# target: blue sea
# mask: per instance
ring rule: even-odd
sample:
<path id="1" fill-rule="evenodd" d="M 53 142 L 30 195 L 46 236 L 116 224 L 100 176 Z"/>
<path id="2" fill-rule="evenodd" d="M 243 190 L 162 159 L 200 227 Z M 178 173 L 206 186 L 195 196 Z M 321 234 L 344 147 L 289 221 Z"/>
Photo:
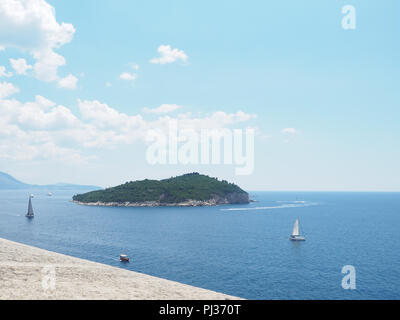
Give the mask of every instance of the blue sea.
<path id="1" fill-rule="evenodd" d="M 400 299 L 400 193 L 272 192 L 251 192 L 249 196 L 256 201 L 248 205 L 184 208 L 163 207 L 159 208 L 121 208 L 80 206 L 69 201 L 75 192 L 67 191 L 54 191 L 51 198 L 42 190 L 1 190 L 0 195 L 0 237 L 69 255 L 172 280 L 249 299 Z M 356 290 L 346 290 L 342 288 L 342 268 L 346 265 L 353 265 L 356 271 Z M 301 229 L 308 239 L 304 242 L 290 242 L 289 237 L 296 218 L 299 218 Z M 31 220 L 25 218 L 29 193 L 34 193 L 33 205 L 36 217 Z M 118 261 L 120 253 L 127 253 L 131 258 L 131 263 L 125 264 Z"/>

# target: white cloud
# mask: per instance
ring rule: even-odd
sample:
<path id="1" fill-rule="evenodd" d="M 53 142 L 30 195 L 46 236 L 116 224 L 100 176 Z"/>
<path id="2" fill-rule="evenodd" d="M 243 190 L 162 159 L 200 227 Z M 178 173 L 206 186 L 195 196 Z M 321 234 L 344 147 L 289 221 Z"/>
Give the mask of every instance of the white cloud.
<path id="1" fill-rule="evenodd" d="M 281 130 L 281 133 L 290 134 L 295 134 L 299 132 L 294 128 L 285 128 Z"/>
<path id="2" fill-rule="evenodd" d="M 5 67 L 4 66 L 0 66 L 0 77 L 11 77 L 13 75 L 12 72 L 7 72 Z"/>
<path id="3" fill-rule="evenodd" d="M 120 75 L 120 79 L 124 80 L 131 81 L 135 80 L 137 77 L 137 75 L 136 74 L 132 74 L 127 72 L 125 72 Z"/>
<path id="4" fill-rule="evenodd" d="M 39 107 L 40 105 L 40 107 L 45 110 L 56 105 L 56 103 L 42 96 L 36 94 L 35 101 Z"/>
<path id="5" fill-rule="evenodd" d="M 12 161 L 17 161 L 46 160 L 50 159 L 53 160 L 58 160 L 63 163 L 73 163 L 78 164 L 87 163 L 88 157 L 83 157 L 77 150 L 70 148 L 65 148 L 58 146 L 52 142 L 45 142 L 41 144 L 33 144 L 28 142 L 28 138 L 26 135 L 25 139 L 17 139 L 18 143 L 2 143 L 0 146 L 0 158 L 14 160 Z"/>
<path id="6" fill-rule="evenodd" d="M 53 51 L 72 41 L 75 31 L 75 27 L 71 24 L 62 22 L 60 25 L 56 20 L 54 8 L 44 0 L 0 0 L 0 46 L 5 48 L 10 47 L 17 48 L 30 53 L 36 61 L 33 68 L 36 77 L 41 80 L 46 81 L 57 81 L 59 78 L 58 73 L 58 68 L 66 63 L 65 58 Z"/>
<path id="7" fill-rule="evenodd" d="M 188 113 L 171 117 L 162 113 L 157 119 L 147 120 L 140 114 L 130 115 L 119 111 L 104 103 L 94 100 L 78 100 L 79 113 L 75 115 L 70 108 L 59 105 L 43 96 L 37 95 L 34 101 L 26 102 L 6 98 L 15 88 L 12 84 L 0 83 L 0 92 L 3 92 L 0 99 L 0 157 L 18 160 L 47 159 L 68 161 L 76 163 L 84 162 L 90 159 L 92 148 L 114 148 L 121 145 L 131 144 L 137 141 L 148 144 L 148 130 L 156 129 L 167 133 L 171 122 L 177 120 L 181 129 L 191 128 L 197 130 L 212 128 L 217 129 L 223 128 L 251 119 L 255 116 L 240 111 L 233 113 L 218 111 L 204 116 L 200 115 L 194 116 Z M 171 108 L 163 106 L 159 111 Z"/>
<path id="8" fill-rule="evenodd" d="M 42 50 L 44 51 L 37 52 L 33 54 L 34 58 L 38 60 L 37 61 L 34 66 L 34 70 L 36 77 L 40 80 L 48 82 L 56 81 L 59 79 L 58 72 L 58 68 L 66 64 L 66 61 L 64 57 L 58 54 L 51 50 Z"/>
<path id="9" fill-rule="evenodd" d="M 129 65 L 132 69 L 137 71 L 138 69 L 139 71 L 139 65 L 135 63 L 129 63 Z"/>
<path id="10" fill-rule="evenodd" d="M 27 64 L 26 60 L 22 58 L 18 59 L 11 59 L 13 58 L 9 59 L 9 60 L 12 67 L 18 75 L 26 75 L 26 71 L 33 68 L 32 67 L 32 66 Z"/>
<path id="11" fill-rule="evenodd" d="M 163 104 L 159 106 L 159 107 L 151 109 L 149 108 L 145 108 L 144 107 L 143 112 L 147 113 L 158 114 L 165 114 L 179 109 L 183 107 L 175 104 Z"/>
<path id="12" fill-rule="evenodd" d="M 58 86 L 62 88 L 72 89 L 76 89 L 78 80 L 79 79 L 71 74 L 63 78 L 58 81 Z"/>
<path id="13" fill-rule="evenodd" d="M 179 120 L 179 124 L 182 129 L 191 128 L 195 130 L 208 129 L 217 129 L 226 128 L 232 125 L 239 123 L 245 122 L 256 117 L 255 115 L 248 114 L 241 111 L 238 111 L 234 113 L 227 113 L 223 111 L 216 111 L 206 116 L 202 116 L 192 117 L 191 114 L 184 114 L 178 115 Z"/>
<path id="14" fill-rule="evenodd" d="M 149 63 L 158 64 L 163 64 L 172 63 L 178 60 L 180 60 L 184 62 L 186 62 L 188 58 L 187 54 L 182 50 L 180 50 L 176 48 L 172 49 L 170 45 L 160 45 L 157 51 L 160 55 L 160 57 L 151 59 Z"/>
<path id="15" fill-rule="evenodd" d="M 219 129 L 254 118 L 256 115 L 249 115 L 239 111 L 235 113 L 228 113 L 220 111 L 204 116 L 193 117 L 189 114 L 181 114 L 174 118 L 167 115 L 162 116 L 155 120 L 151 121 L 147 121 L 140 114 L 136 115 L 129 115 L 120 112 L 105 104 L 98 101 L 78 100 L 79 110 L 86 125 L 78 130 L 75 134 L 81 138 L 81 144 L 83 138 L 85 146 L 98 147 L 112 146 L 118 144 L 128 144 L 137 141 L 147 142 L 147 136 L 148 130 L 155 129 L 168 133 L 170 121 L 178 120 L 180 129 L 186 129 L 188 128 L 196 130 L 207 129 Z"/>
<path id="16" fill-rule="evenodd" d="M 53 102 L 41 96 L 37 95 L 34 102 L 21 103 L 17 100 L 5 100 L 1 101 L 1 111 L 2 117 L 8 118 L 8 123 L 18 125 L 20 129 L 33 130 L 62 130 L 73 126 L 79 123 L 79 121 L 68 108 L 60 105 L 58 106 Z"/>
<path id="17" fill-rule="evenodd" d="M 112 84 L 110 82 L 106 82 L 105 86 L 108 87 L 112 87 Z"/>
<path id="18" fill-rule="evenodd" d="M 9 100 L 0 100 L 0 158 L 22 161 L 40 159 L 51 159 L 65 162 L 78 163 L 85 162 L 88 158 L 82 155 L 80 150 L 74 147 L 68 147 L 62 141 L 67 137 L 65 133 L 72 128 L 79 126 L 80 122 L 67 107 L 58 106 L 53 102 L 41 96 L 36 96 L 35 101 L 23 103 L 15 99 Z"/>
<path id="19" fill-rule="evenodd" d="M 4 46 L 0 46 L 0 51 L 4 51 L 5 49 L 5 47 Z"/>
<path id="20" fill-rule="evenodd" d="M 97 100 L 91 101 L 84 101 L 78 100 L 79 109 L 83 117 L 83 119 L 92 121 L 98 126 L 104 128 L 121 128 L 126 131 L 127 129 L 135 127 L 140 127 L 145 126 L 145 122 L 141 115 L 131 116 L 121 113 L 105 104 L 101 103 Z"/>
<path id="21" fill-rule="evenodd" d="M 19 88 L 15 87 L 12 83 L 4 82 L 0 82 L 0 99 L 2 99 L 18 92 L 19 92 Z"/>

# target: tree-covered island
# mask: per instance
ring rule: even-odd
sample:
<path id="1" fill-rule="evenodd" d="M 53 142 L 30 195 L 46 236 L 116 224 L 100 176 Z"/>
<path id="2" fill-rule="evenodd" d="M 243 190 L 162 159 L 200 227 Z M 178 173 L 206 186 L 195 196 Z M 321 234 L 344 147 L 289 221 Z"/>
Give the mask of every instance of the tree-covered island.
<path id="1" fill-rule="evenodd" d="M 97 206 L 209 206 L 223 204 L 242 204 L 249 203 L 249 194 L 236 185 L 222 180 L 197 173 L 190 173 L 179 176 L 161 180 L 149 180 L 133 181 L 114 187 L 76 195 L 73 197 L 73 201 L 79 204 Z"/>

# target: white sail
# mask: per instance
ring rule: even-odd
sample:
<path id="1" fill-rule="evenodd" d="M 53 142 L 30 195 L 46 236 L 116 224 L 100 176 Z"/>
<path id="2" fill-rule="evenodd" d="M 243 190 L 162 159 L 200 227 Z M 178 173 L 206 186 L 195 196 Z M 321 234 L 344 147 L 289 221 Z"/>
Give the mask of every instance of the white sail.
<path id="1" fill-rule="evenodd" d="M 298 236 L 300 235 L 299 230 L 299 221 L 300 220 L 296 219 L 293 229 L 292 236 Z"/>

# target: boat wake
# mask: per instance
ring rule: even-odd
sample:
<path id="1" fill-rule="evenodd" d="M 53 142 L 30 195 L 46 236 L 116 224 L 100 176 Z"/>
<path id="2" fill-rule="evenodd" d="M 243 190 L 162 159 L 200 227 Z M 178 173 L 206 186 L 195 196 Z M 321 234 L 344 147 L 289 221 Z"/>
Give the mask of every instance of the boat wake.
<path id="1" fill-rule="evenodd" d="M 3 213 L 0 213 L 0 215 L 12 216 L 13 217 L 19 217 L 23 215 L 18 214 Z"/>
<path id="2" fill-rule="evenodd" d="M 298 208 L 312 206 L 318 205 L 319 204 L 315 202 L 301 201 L 275 201 L 278 203 L 282 203 L 282 204 L 275 206 L 268 206 L 244 208 L 237 208 L 219 209 L 222 211 L 244 211 L 263 210 L 281 209 L 292 208 Z"/>

